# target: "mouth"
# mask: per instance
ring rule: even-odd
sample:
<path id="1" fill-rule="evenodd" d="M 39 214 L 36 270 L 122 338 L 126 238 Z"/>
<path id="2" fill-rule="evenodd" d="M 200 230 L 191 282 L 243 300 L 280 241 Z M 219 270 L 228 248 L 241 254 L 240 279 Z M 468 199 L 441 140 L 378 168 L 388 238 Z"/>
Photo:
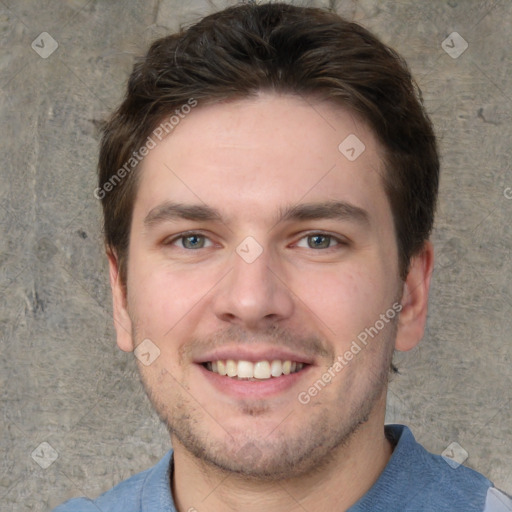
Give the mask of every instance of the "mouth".
<path id="1" fill-rule="evenodd" d="M 209 371 L 220 376 L 240 381 L 266 381 L 301 372 L 309 365 L 303 362 L 293 361 L 288 359 L 284 360 L 276 359 L 255 361 L 227 359 L 223 360 L 220 359 L 201 363 L 204 368 Z"/>
<path id="2" fill-rule="evenodd" d="M 317 362 L 313 357 L 281 347 L 266 345 L 250 346 L 252 347 L 240 346 L 223 347 L 198 356 L 193 362 L 205 380 L 199 385 L 204 391 L 208 388 L 214 389 L 223 397 L 228 395 L 236 399 L 253 399 L 257 400 L 278 397 L 297 388 L 305 385 L 307 375 L 317 366 Z M 207 388 L 203 387 L 206 383 Z"/>

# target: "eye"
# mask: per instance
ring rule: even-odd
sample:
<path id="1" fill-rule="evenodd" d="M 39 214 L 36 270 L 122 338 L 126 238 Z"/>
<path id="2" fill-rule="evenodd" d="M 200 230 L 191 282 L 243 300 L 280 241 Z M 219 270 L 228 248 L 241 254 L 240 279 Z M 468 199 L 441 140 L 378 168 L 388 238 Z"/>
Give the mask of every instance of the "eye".
<path id="1" fill-rule="evenodd" d="M 312 233 L 302 238 L 297 245 L 299 247 L 303 247 L 313 249 L 327 249 L 331 248 L 336 245 L 346 245 L 346 242 L 334 236 L 322 233 Z"/>
<path id="2" fill-rule="evenodd" d="M 180 248 L 193 250 L 200 249 L 211 246 L 212 242 L 205 236 L 199 233 L 186 233 L 178 236 L 170 240 L 165 242 L 165 245 L 171 246 L 177 244 Z"/>

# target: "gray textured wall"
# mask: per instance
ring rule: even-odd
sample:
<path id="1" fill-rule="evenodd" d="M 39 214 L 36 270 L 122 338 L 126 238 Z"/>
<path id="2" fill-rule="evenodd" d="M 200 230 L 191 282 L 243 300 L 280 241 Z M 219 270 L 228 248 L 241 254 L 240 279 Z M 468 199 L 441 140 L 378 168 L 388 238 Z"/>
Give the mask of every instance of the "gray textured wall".
<path id="1" fill-rule="evenodd" d="M 0 106 L 2 117 L 2 154 L 0 198 L 0 297 L 2 413 L 0 417 L 0 510 L 46 510 L 77 494 L 95 496 L 131 474 L 154 464 L 169 447 L 168 435 L 150 408 L 139 383 L 132 355 L 116 350 L 105 260 L 102 249 L 98 202 L 94 197 L 97 144 L 96 123 L 118 103 L 134 58 L 155 38 L 205 13 L 236 2 L 100 0 L 0 0 Z M 390 1 L 342 0 L 308 3 L 335 6 L 339 12 L 364 24 L 406 56 L 420 85 L 441 141 L 442 161 L 441 199 L 434 238 L 438 256 L 432 292 L 428 333 L 419 348 L 397 358 L 402 374 L 391 384 L 387 421 L 407 423 L 425 447 L 439 454 L 454 440 L 470 454 L 465 464 L 479 469 L 504 489 L 512 493 L 512 253 L 512 172 L 511 168 L 512 62 L 510 53 L 512 4 L 509 0 Z M 440 45 L 455 30 L 469 44 L 465 52 L 453 59 Z M 449 52 L 460 52 L 463 42 L 452 37 L 447 40 Z M 59 46 L 50 56 L 52 40 L 40 34 L 47 31 Z"/>

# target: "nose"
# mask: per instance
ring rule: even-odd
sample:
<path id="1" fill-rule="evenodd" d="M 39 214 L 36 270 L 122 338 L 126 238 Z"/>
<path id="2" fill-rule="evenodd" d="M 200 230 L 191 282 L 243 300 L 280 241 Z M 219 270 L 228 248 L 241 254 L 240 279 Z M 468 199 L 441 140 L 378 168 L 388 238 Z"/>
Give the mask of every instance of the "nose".
<path id="1" fill-rule="evenodd" d="M 272 259 L 267 251 L 263 251 L 253 262 L 245 259 L 237 253 L 233 254 L 232 263 L 232 269 L 221 282 L 216 292 L 213 305 L 215 314 L 220 320 L 253 330 L 265 328 L 270 324 L 282 321 L 288 318 L 293 314 L 294 306 L 294 298 L 293 293 L 286 283 L 286 276 L 276 261 Z"/>

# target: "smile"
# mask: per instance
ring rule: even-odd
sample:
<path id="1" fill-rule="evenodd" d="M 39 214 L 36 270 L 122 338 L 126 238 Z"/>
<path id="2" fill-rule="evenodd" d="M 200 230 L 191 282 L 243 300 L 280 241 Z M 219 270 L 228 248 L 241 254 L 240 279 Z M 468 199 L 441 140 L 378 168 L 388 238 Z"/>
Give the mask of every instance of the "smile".
<path id="1" fill-rule="evenodd" d="M 203 363 L 204 367 L 211 372 L 238 380 L 266 380 L 296 373 L 302 370 L 306 366 L 305 363 L 288 360 L 281 360 L 275 359 L 271 361 L 267 360 L 263 360 L 255 362 L 244 360 L 237 360 L 230 359 L 226 360 L 219 360 Z"/>

